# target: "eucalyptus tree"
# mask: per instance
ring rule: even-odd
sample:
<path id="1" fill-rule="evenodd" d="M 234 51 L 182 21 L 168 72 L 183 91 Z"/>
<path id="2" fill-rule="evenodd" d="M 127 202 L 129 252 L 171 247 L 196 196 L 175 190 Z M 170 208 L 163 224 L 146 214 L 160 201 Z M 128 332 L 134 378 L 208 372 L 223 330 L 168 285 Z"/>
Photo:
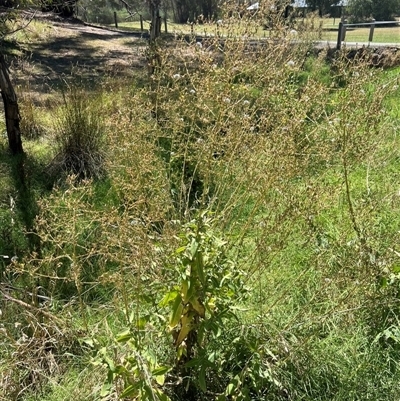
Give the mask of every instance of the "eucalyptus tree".
<path id="1" fill-rule="evenodd" d="M 150 30 L 150 42 L 154 41 L 160 36 L 161 32 L 161 18 L 160 11 L 162 3 L 162 0 L 146 0 L 148 4 L 151 19 Z"/>
<path id="2" fill-rule="evenodd" d="M 348 4 L 350 13 L 352 14 L 357 21 L 361 21 L 371 17 L 377 20 L 394 20 L 396 15 L 400 14 L 400 0 L 349 0 Z"/>
<path id="3" fill-rule="evenodd" d="M 333 11 L 332 6 L 335 6 L 341 3 L 341 0 L 306 0 L 307 5 L 314 11 L 318 11 L 320 16 L 322 16 L 326 14 L 330 14 Z"/>
<path id="4" fill-rule="evenodd" d="M 210 19 L 214 17 L 218 14 L 220 6 L 223 1 L 217 0 L 199 0 L 195 1 L 191 0 L 170 0 L 168 5 L 172 9 L 176 22 L 183 23 L 187 22 L 188 20 L 192 20 L 201 15 L 206 19 Z"/>

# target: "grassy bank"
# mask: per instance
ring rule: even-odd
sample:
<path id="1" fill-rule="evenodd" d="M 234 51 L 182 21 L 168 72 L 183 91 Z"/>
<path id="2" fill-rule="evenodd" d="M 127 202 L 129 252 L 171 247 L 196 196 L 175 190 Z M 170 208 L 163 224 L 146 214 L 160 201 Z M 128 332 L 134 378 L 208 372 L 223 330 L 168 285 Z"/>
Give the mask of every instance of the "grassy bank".
<path id="1" fill-rule="evenodd" d="M 1 270 L 0 397 L 5 400 L 105 400 L 130 399 L 155 400 L 398 400 L 399 352 L 398 307 L 400 198 L 398 193 L 399 71 L 372 68 L 367 58 L 348 60 L 343 53 L 328 61 L 325 52 L 313 57 L 307 40 L 294 45 L 283 40 L 277 45 L 253 50 L 244 39 L 227 41 L 221 50 L 211 37 L 208 46 L 176 41 L 159 49 L 160 66 L 153 76 L 104 76 L 93 85 L 81 80 L 51 94 L 58 101 L 46 105 L 21 96 L 21 115 L 25 119 L 24 160 L 15 160 L 9 155 L 5 137 L 0 149 L 0 266 Z"/>

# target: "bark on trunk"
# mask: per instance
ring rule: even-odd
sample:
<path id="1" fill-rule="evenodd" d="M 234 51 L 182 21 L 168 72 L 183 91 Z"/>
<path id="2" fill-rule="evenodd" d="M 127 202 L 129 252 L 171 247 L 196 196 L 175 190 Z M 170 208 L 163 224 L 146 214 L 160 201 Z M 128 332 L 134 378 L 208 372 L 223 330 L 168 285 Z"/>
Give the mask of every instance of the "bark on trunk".
<path id="1" fill-rule="evenodd" d="M 161 62 L 160 57 L 157 40 L 161 35 L 161 27 L 160 4 L 160 0 L 150 0 L 149 4 L 150 6 L 151 21 L 150 32 L 149 44 L 148 61 L 148 71 L 150 76 L 154 74 L 157 68 L 160 66 Z"/>
<path id="2" fill-rule="evenodd" d="M 14 155 L 19 154 L 23 154 L 23 150 L 20 130 L 19 125 L 20 121 L 20 117 L 17 97 L 10 79 L 9 76 L 7 66 L 3 55 L 0 53 L 0 88 L 4 106 L 7 132 L 9 147 L 11 151 Z"/>
<path id="3" fill-rule="evenodd" d="M 152 0 L 150 3 L 151 22 L 150 37 L 150 41 L 155 41 L 161 34 L 161 26 L 160 5 L 160 1 L 158 0 Z"/>

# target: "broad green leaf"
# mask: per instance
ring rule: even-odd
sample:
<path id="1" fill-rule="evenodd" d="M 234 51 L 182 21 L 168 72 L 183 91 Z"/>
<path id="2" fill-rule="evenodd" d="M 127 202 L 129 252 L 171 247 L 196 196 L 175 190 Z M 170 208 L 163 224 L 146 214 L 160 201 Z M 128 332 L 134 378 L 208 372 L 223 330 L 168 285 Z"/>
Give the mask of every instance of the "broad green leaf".
<path id="1" fill-rule="evenodd" d="M 101 389 L 100 394 L 101 397 L 105 397 L 109 395 L 111 391 L 112 387 L 111 383 L 105 382 L 107 383 L 104 383 Z"/>
<path id="2" fill-rule="evenodd" d="M 128 372 L 126 368 L 124 367 L 126 366 L 121 365 L 117 365 L 115 368 L 114 374 L 116 375 L 120 375 Z"/>
<path id="3" fill-rule="evenodd" d="M 199 383 L 200 389 L 204 392 L 208 391 L 207 390 L 206 381 L 206 375 L 205 366 L 203 365 L 200 370 L 199 375 Z"/>
<path id="4" fill-rule="evenodd" d="M 190 300 L 198 295 L 195 293 L 197 282 L 196 276 L 192 274 L 191 274 L 189 278 L 189 286 L 187 294 L 187 299 Z"/>
<path id="5" fill-rule="evenodd" d="M 185 347 L 181 345 L 182 346 L 178 346 L 176 353 L 177 359 L 179 361 L 183 355 L 186 355 L 186 347 Z"/>
<path id="6" fill-rule="evenodd" d="M 139 317 L 141 318 L 137 319 L 136 324 L 136 328 L 139 330 L 143 330 L 148 322 L 149 319 L 145 317 Z"/>
<path id="7" fill-rule="evenodd" d="M 137 394 L 137 391 L 141 383 L 139 382 L 136 383 L 131 385 L 130 384 L 127 388 L 126 387 L 122 393 L 121 392 L 120 398 L 123 398 L 135 395 Z"/>
<path id="8" fill-rule="evenodd" d="M 196 298 L 192 300 L 191 299 L 191 304 L 194 310 L 198 313 L 200 317 L 204 318 L 205 316 L 205 309 L 201 302 L 197 299 Z"/>
<path id="9" fill-rule="evenodd" d="M 196 253 L 197 268 L 198 276 L 203 286 L 205 285 L 205 284 L 206 278 L 205 280 L 204 265 L 203 256 L 201 251 L 200 251 Z"/>
<path id="10" fill-rule="evenodd" d="M 93 339 L 89 338 L 85 338 L 87 339 L 83 339 L 82 342 L 90 346 L 90 347 L 94 347 L 94 343 Z"/>
<path id="11" fill-rule="evenodd" d="M 171 367 L 165 366 L 160 366 L 153 370 L 152 373 L 153 376 L 164 375 L 171 370 Z"/>
<path id="12" fill-rule="evenodd" d="M 379 280 L 379 284 L 381 288 L 386 288 L 388 284 L 388 279 L 385 277 L 381 276 Z"/>
<path id="13" fill-rule="evenodd" d="M 152 349 L 148 348 L 147 350 L 143 350 L 143 355 L 144 353 L 145 358 L 150 364 L 151 365 L 155 365 L 157 360 L 156 354 L 155 353 Z"/>
<path id="14" fill-rule="evenodd" d="M 165 381 L 165 375 L 157 375 L 155 378 L 156 382 L 161 386 L 163 386 Z"/>
<path id="15" fill-rule="evenodd" d="M 393 266 L 392 268 L 392 272 L 396 274 L 399 273 L 400 273 L 400 265 L 396 266 Z"/>
<path id="16" fill-rule="evenodd" d="M 179 247 L 176 251 L 175 250 L 176 254 L 179 254 L 185 251 L 186 250 L 186 246 L 181 246 L 183 247 Z"/>
<path id="17" fill-rule="evenodd" d="M 107 355 L 103 355 L 103 359 L 104 361 L 108 366 L 110 372 L 114 372 L 115 370 L 115 366 L 113 360 Z"/>
<path id="18" fill-rule="evenodd" d="M 198 245 L 199 245 L 195 238 L 193 238 L 191 243 L 190 246 L 190 251 L 191 259 L 193 260 L 196 253 L 198 249 Z"/>
<path id="19" fill-rule="evenodd" d="M 228 395 L 226 396 L 231 395 L 232 395 L 235 389 L 235 385 L 233 383 L 229 383 L 227 387 L 226 386 L 225 395 Z"/>
<path id="20" fill-rule="evenodd" d="M 177 338 L 175 345 L 179 345 L 184 341 L 191 330 L 192 328 L 192 317 L 187 315 L 186 315 L 182 317 L 181 322 L 181 329 Z"/>
<path id="21" fill-rule="evenodd" d="M 183 302 L 186 303 L 187 303 L 188 299 L 188 294 L 189 284 L 187 280 L 182 280 L 181 295 L 182 293 Z"/>
<path id="22" fill-rule="evenodd" d="M 157 390 L 157 395 L 160 401 L 171 401 L 171 399 L 164 393 L 158 389 Z"/>
<path id="23" fill-rule="evenodd" d="M 118 334 L 117 334 L 116 338 L 117 342 L 119 342 L 123 343 L 128 341 L 132 338 L 132 334 L 131 334 L 129 329 L 127 330 L 125 330 L 125 331 Z"/>
<path id="24" fill-rule="evenodd" d="M 178 294 L 175 299 L 175 301 L 172 308 L 170 319 L 169 326 L 171 329 L 175 327 L 178 323 L 180 321 L 183 309 L 181 294 Z"/>
<path id="25" fill-rule="evenodd" d="M 225 395 L 232 395 L 241 383 L 241 381 L 238 375 L 236 375 L 231 381 L 228 385 L 225 391 Z"/>
<path id="26" fill-rule="evenodd" d="M 145 393 L 147 396 L 147 398 L 142 398 L 145 400 L 151 400 L 156 401 L 156 400 L 154 396 L 153 388 L 146 383 L 145 382 L 143 388 L 145 392 Z"/>
<path id="27" fill-rule="evenodd" d="M 160 308 L 161 307 L 164 307 L 168 305 L 171 302 L 176 299 L 177 295 L 179 295 L 179 291 L 175 290 L 172 290 L 168 292 L 159 303 Z"/>

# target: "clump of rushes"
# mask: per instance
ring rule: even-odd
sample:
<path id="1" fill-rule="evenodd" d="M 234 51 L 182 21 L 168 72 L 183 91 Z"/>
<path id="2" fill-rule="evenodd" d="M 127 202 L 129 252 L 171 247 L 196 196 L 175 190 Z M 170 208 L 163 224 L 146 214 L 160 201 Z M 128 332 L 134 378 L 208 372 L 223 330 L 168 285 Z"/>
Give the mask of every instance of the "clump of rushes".
<path id="1" fill-rule="evenodd" d="M 56 155 L 52 163 L 52 167 L 59 171 L 74 175 L 79 179 L 98 179 L 104 176 L 105 172 L 105 155 L 106 157 L 105 128 L 101 113 L 101 99 L 97 98 L 90 99 L 84 91 L 80 91 L 76 89 L 71 89 L 69 93 L 64 96 L 64 105 L 56 121 L 55 130 L 55 137 Z"/>

